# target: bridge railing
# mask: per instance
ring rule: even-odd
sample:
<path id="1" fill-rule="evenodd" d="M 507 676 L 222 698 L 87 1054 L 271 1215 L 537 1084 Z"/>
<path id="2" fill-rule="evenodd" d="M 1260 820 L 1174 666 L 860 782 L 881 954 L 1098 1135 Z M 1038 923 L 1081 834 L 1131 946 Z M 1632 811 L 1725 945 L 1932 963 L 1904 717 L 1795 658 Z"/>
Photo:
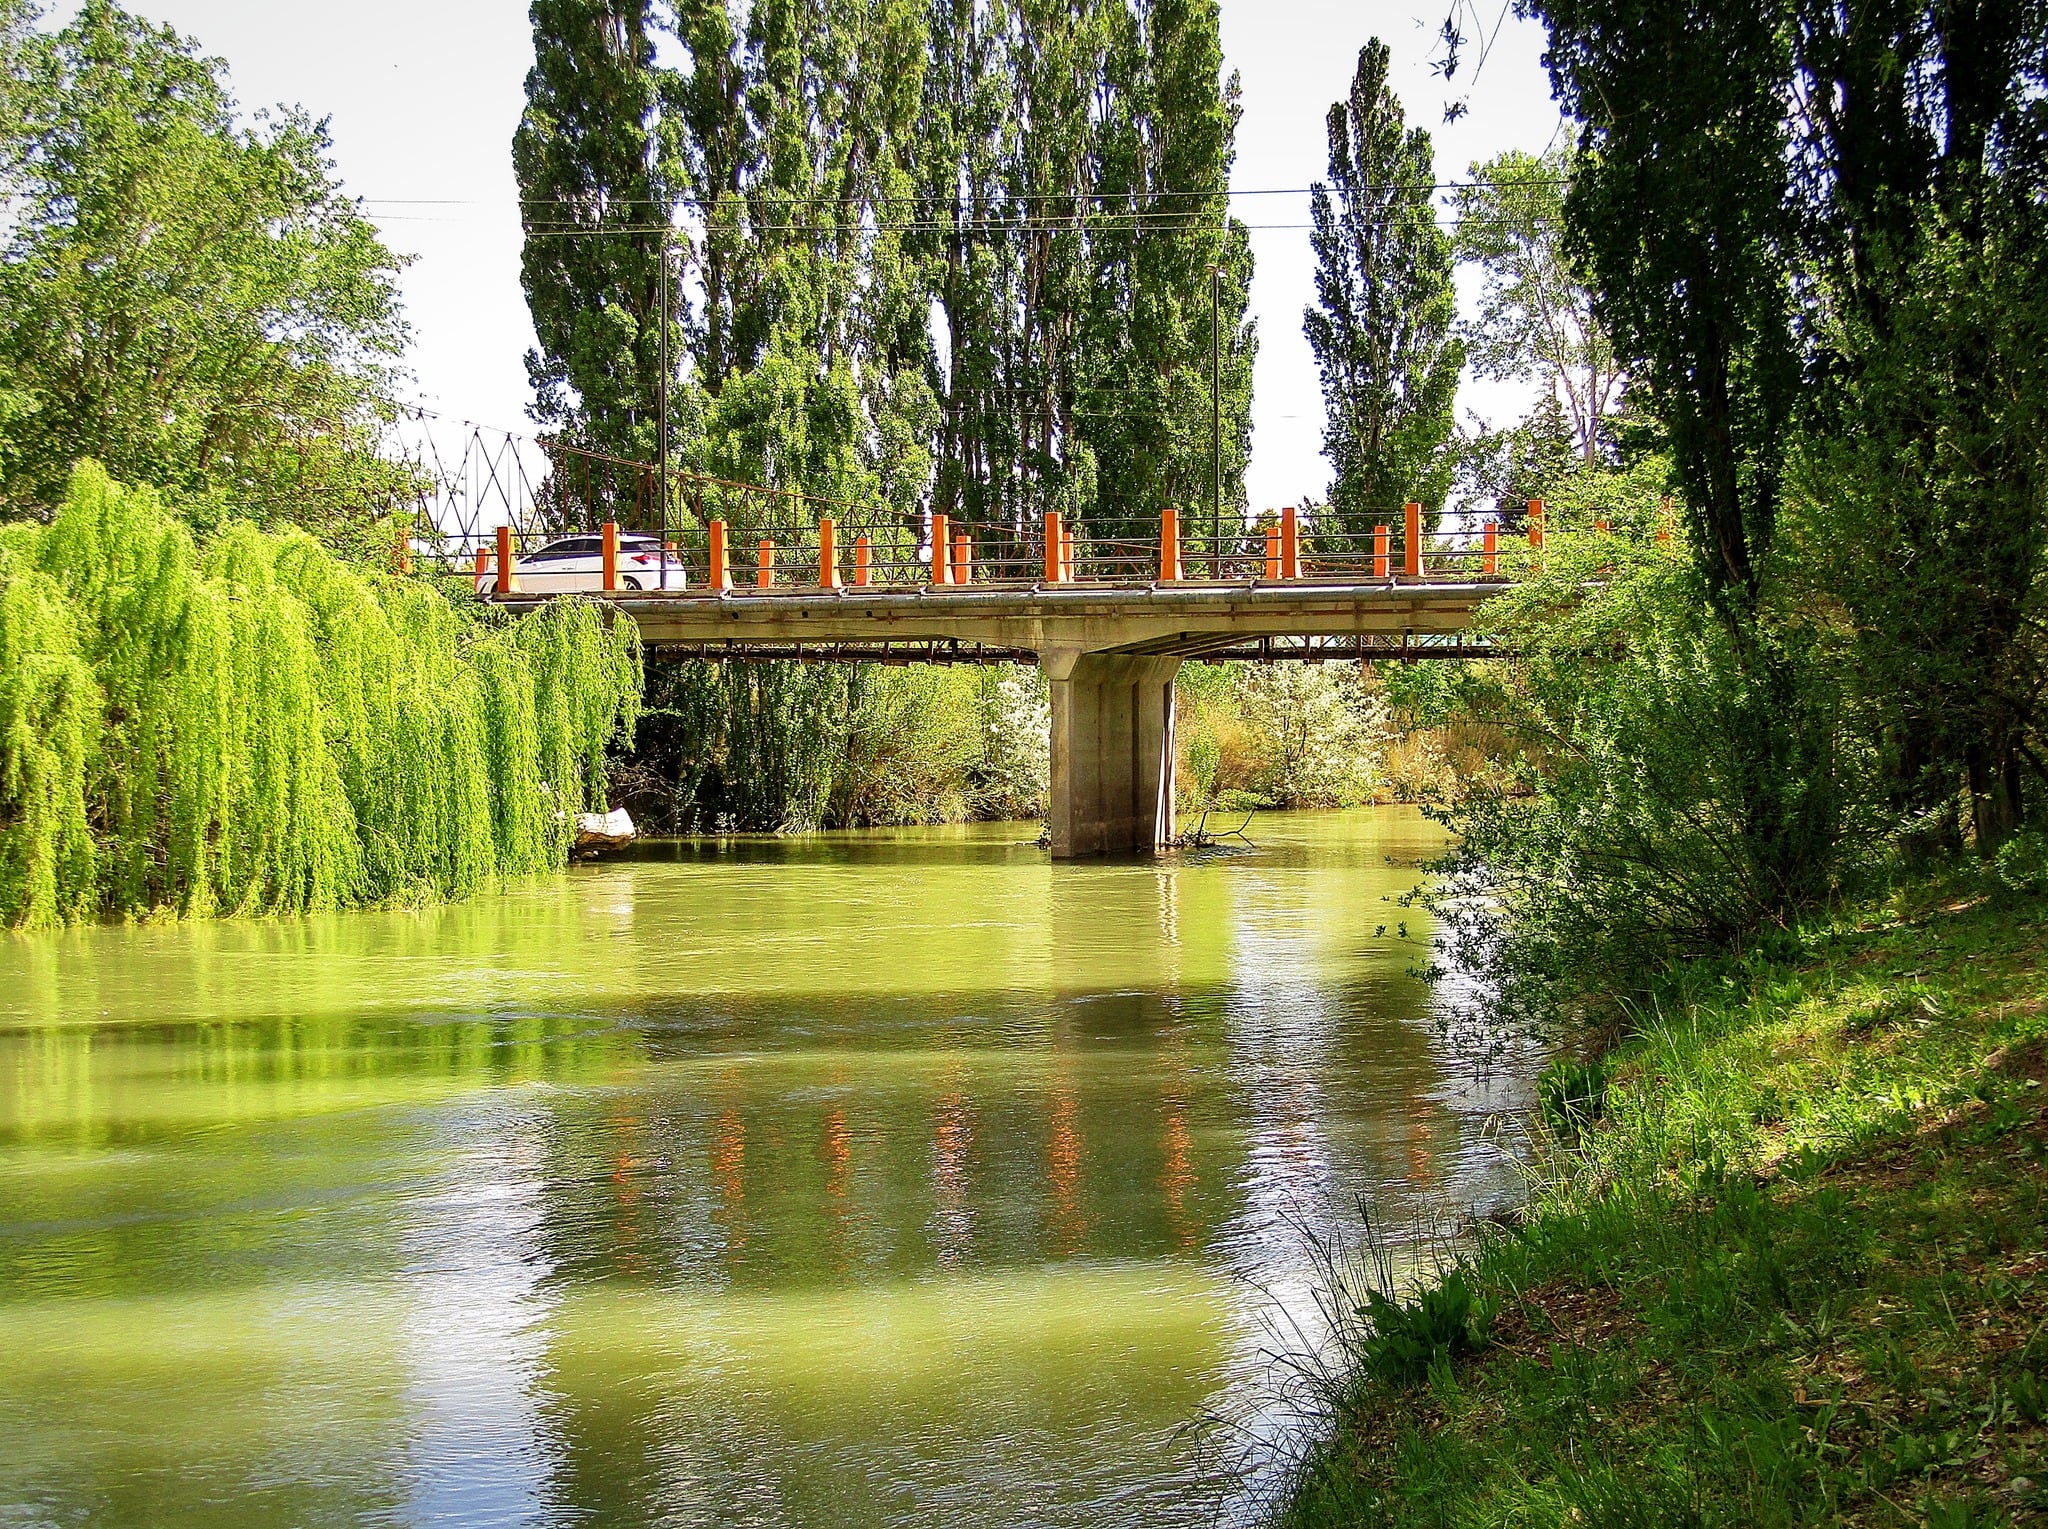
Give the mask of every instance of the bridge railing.
<path id="1" fill-rule="evenodd" d="M 1546 538 L 1566 532 L 1615 534 L 1608 519 L 1561 527 L 1542 501 L 1530 500 L 1524 526 L 1510 535 L 1495 521 L 1430 530 L 1419 504 L 1408 504 L 1402 517 L 1361 530 L 1290 508 L 1232 534 L 1222 546 L 1185 546 L 1178 511 L 1165 510 L 1157 538 L 1097 534 L 1052 512 L 1029 526 L 993 525 L 936 514 L 900 515 L 870 511 L 809 516 L 813 502 L 794 494 L 740 520 L 714 514 L 621 544 L 636 531 L 611 523 L 565 534 L 589 541 L 583 555 L 602 555 L 604 589 L 670 591 L 865 588 L 919 586 L 1138 586 L 1164 583 L 1387 582 L 1507 582 L 1541 563 Z M 546 593 L 535 553 L 566 533 L 504 526 L 473 556 L 478 592 L 517 592 L 522 566 L 533 581 L 529 593 Z M 1673 535 L 1668 500 L 1653 523 L 1660 542 Z M 514 576 L 509 582 L 498 573 L 509 562 Z"/>

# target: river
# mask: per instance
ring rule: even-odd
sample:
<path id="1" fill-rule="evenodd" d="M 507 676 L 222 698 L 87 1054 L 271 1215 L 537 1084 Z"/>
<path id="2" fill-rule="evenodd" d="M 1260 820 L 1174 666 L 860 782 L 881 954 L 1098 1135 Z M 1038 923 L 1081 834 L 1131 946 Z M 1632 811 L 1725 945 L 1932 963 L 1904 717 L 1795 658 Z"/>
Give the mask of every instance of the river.
<path id="1" fill-rule="evenodd" d="M 1018 825 L 665 844 L 464 905 L 307 918 L 102 928 L 0 940 L 0 1524 L 1189 1525 L 1242 1515 L 1245 1488 L 1216 1466 L 1278 1417 L 1272 1356 L 1312 1309 L 1305 1235 L 1349 1236 L 1363 1194 L 1389 1225 L 1511 1198 L 1516 1181 L 1488 1121 L 1522 1102 L 1522 1075 L 1485 1066 L 1434 1021 L 1426 914 L 1396 904 L 1440 834 L 1412 810 L 1261 817 L 1253 849 L 1147 862 L 1051 865 Z"/>

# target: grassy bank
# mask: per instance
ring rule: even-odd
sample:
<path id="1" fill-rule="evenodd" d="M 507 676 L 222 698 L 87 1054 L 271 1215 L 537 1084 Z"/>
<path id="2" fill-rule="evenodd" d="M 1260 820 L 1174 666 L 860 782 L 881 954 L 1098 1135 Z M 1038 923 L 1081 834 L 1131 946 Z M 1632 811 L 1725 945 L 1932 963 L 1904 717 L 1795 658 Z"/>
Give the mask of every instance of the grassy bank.
<path id="1" fill-rule="evenodd" d="M 1810 935 L 1788 963 L 1681 970 L 1600 1066 L 1556 1066 L 1546 1075 L 1533 1198 L 1511 1223 L 1479 1226 L 1427 1296 L 1396 1292 L 1396 1310 L 1358 1288 L 1339 1298 L 1366 1311 L 1351 1335 L 1353 1368 L 1282 1520 L 1289 1524 L 1987 1524 L 2048 1521 L 2048 1058 L 2048 902 L 1973 879 L 1921 887 Z"/>

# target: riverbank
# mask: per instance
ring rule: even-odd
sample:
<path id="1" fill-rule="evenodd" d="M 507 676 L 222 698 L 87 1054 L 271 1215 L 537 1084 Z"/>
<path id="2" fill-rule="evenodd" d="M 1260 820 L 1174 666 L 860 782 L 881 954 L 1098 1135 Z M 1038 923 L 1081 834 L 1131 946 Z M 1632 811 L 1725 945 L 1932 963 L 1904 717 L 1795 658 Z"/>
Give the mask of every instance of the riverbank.
<path id="1" fill-rule="evenodd" d="M 1281 1519 L 1288 1524 L 1906 1523 L 1955 1526 L 2048 1520 L 2048 951 L 2048 902 L 1973 877 L 1920 887 L 1811 934 L 1791 964 L 1680 971 L 1604 1064 L 1548 1073 L 1533 1198 L 1511 1224 L 1484 1224 L 1434 1293 L 1352 1339 L 1354 1371 Z"/>

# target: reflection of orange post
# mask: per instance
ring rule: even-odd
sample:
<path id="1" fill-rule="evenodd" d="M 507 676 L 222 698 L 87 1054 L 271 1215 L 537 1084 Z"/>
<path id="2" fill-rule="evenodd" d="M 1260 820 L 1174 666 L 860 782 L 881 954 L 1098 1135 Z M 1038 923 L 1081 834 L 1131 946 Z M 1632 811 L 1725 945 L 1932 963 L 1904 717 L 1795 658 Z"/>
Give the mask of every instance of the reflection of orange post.
<path id="1" fill-rule="evenodd" d="M 1539 549 L 1543 546 L 1545 503 L 1540 499 L 1531 499 L 1528 503 L 1528 528 L 1529 544 L 1532 549 Z"/>
<path id="2" fill-rule="evenodd" d="M 1177 581 L 1182 578 L 1180 536 L 1177 508 L 1170 506 L 1162 510 L 1161 548 L 1159 576 L 1162 581 Z"/>
<path id="3" fill-rule="evenodd" d="M 1059 511 L 1046 511 L 1043 522 L 1044 562 L 1045 581 L 1049 583 L 1062 583 L 1063 565 L 1063 544 L 1062 517 Z"/>
<path id="4" fill-rule="evenodd" d="M 498 526 L 496 531 L 497 549 L 497 594 L 508 595 L 517 591 L 516 566 L 512 527 L 507 524 Z"/>
<path id="5" fill-rule="evenodd" d="M 1378 579 L 1387 579 L 1390 575 L 1390 528 L 1382 523 L 1374 528 L 1374 577 Z"/>
<path id="6" fill-rule="evenodd" d="M 1280 576 L 1281 559 L 1280 546 L 1280 531 L 1278 525 L 1269 525 L 1265 532 L 1265 542 L 1264 577 L 1269 580 L 1277 580 Z"/>
<path id="7" fill-rule="evenodd" d="M 1280 576 L 1284 579 L 1291 579 L 1300 577 L 1299 530 L 1297 507 L 1283 507 L 1280 531 Z"/>
<path id="8" fill-rule="evenodd" d="M 1404 506 L 1405 524 L 1404 574 L 1410 578 L 1421 578 L 1423 570 L 1422 545 L 1422 508 L 1419 503 L 1411 501 Z"/>
<path id="9" fill-rule="evenodd" d="M 775 544 L 771 539 L 763 538 L 758 542 L 757 563 L 757 587 L 763 589 L 772 588 L 774 579 L 774 556 Z"/>
<path id="10" fill-rule="evenodd" d="M 931 549 L 930 582 L 935 585 L 946 585 L 949 581 L 949 554 L 948 519 L 946 515 L 934 513 L 931 518 Z"/>
<path id="11" fill-rule="evenodd" d="M 727 523 L 722 519 L 714 519 L 709 524 L 709 586 L 717 592 L 732 588 L 727 543 Z"/>
<path id="12" fill-rule="evenodd" d="M 1482 576 L 1487 579 L 1497 578 L 1498 562 L 1498 527 L 1496 522 L 1489 520 L 1484 525 L 1482 531 Z"/>
<path id="13" fill-rule="evenodd" d="M 619 529 L 616 523 L 607 521 L 601 528 L 602 548 L 602 589 L 607 592 L 618 589 L 618 551 Z"/>
<path id="14" fill-rule="evenodd" d="M 482 595 L 487 587 L 487 580 L 493 565 L 493 554 L 488 548 L 480 547 L 476 550 L 474 574 L 476 594 Z"/>
<path id="15" fill-rule="evenodd" d="M 1070 582 L 1077 578 L 1076 563 L 1076 537 L 1072 529 L 1063 531 L 1061 540 L 1063 564 L 1063 580 Z"/>
<path id="16" fill-rule="evenodd" d="M 963 585 L 972 583 L 972 542 L 968 533 L 960 532 L 954 536 L 954 554 L 951 578 L 953 583 Z"/>
<path id="17" fill-rule="evenodd" d="M 819 525 L 819 537 L 820 585 L 825 588 L 838 588 L 840 584 L 836 558 L 836 526 L 832 517 L 821 518 Z"/>
<path id="18" fill-rule="evenodd" d="M 853 582 L 856 587 L 867 587 L 870 583 L 871 555 L 871 545 L 869 537 L 865 533 L 857 536 L 854 546 L 854 567 Z"/>

